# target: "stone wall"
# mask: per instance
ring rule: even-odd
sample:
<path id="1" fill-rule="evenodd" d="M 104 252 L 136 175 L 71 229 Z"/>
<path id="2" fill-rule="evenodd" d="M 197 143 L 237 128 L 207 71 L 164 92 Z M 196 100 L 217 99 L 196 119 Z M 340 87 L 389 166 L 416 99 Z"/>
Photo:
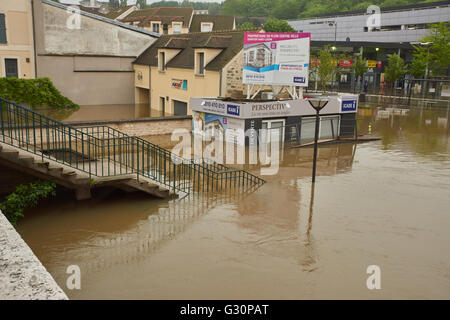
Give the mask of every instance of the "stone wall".
<path id="1" fill-rule="evenodd" d="M 244 98 L 245 87 L 242 82 L 242 78 L 243 72 L 242 74 L 243 62 L 243 50 L 238 54 L 237 54 L 223 70 L 224 93 L 222 91 L 222 95 L 226 97 L 231 97 L 239 99 Z"/>
<path id="2" fill-rule="evenodd" d="M 80 127 L 99 126 L 104 125 L 113 128 L 131 136 L 141 136 L 164 135 L 171 134 L 176 129 L 185 129 L 190 131 L 192 128 L 192 116 L 171 116 L 173 117 L 157 118 L 145 118 L 130 120 L 100 121 L 78 122 L 70 122 L 70 124 L 76 127 Z"/>
<path id="3" fill-rule="evenodd" d="M 0 300 L 68 300 L 67 296 L 55 281 L 14 228 L 0 210 Z"/>

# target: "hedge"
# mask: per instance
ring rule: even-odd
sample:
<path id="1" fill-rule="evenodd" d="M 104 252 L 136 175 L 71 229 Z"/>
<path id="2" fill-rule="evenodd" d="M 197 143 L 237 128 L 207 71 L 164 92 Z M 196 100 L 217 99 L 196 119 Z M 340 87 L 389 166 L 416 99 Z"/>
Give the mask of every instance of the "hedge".
<path id="1" fill-rule="evenodd" d="M 18 104 L 25 104 L 33 108 L 48 108 L 61 110 L 66 109 L 70 109 L 75 110 L 79 109 L 79 106 L 66 97 L 62 95 L 49 78 L 26 79 L 10 78 L 0 78 L 0 97 L 14 102 Z"/>

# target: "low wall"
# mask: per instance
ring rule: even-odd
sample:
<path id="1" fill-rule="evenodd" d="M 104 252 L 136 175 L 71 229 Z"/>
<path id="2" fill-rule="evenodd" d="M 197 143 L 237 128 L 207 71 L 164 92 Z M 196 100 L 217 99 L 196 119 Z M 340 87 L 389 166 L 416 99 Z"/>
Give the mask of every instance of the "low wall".
<path id="1" fill-rule="evenodd" d="M 14 228 L 0 211 L 0 300 L 68 300 L 67 296 L 55 281 Z"/>
<path id="2" fill-rule="evenodd" d="M 172 116 L 170 117 L 143 118 L 128 120 L 119 120 L 97 121 L 86 121 L 66 122 L 75 127 L 101 126 L 102 125 L 111 127 L 124 133 L 133 136 L 141 136 L 164 135 L 171 134 L 176 129 L 185 129 L 190 131 L 192 128 L 192 116 Z"/>

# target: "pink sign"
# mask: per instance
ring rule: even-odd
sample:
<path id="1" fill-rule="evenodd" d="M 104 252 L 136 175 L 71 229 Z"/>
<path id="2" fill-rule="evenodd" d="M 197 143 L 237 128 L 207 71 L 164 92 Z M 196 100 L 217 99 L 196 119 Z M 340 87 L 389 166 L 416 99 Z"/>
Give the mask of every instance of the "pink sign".
<path id="1" fill-rule="evenodd" d="M 251 44 L 265 42 L 269 42 L 286 40 L 306 38 L 311 38 L 311 34 L 309 33 L 250 33 L 246 32 L 244 38 L 244 44 Z"/>

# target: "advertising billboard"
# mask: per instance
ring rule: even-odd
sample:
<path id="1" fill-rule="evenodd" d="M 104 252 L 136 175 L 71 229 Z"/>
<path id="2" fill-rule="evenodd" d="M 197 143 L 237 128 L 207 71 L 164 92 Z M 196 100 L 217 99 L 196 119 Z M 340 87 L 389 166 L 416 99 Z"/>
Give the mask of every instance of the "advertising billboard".
<path id="1" fill-rule="evenodd" d="M 311 37 L 310 33 L 250 33 L 246 32 L 244 40 L 243 84 L 277 85 L 308 86 L 308 75 L 310 52 L 310 41 Z"/>

